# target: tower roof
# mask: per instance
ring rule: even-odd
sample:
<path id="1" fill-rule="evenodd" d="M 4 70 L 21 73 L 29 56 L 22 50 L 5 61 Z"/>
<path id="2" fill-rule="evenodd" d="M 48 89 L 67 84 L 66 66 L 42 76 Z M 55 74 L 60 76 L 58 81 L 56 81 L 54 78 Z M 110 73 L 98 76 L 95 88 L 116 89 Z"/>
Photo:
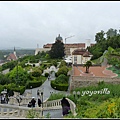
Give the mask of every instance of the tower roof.
<path id="1" fill-rule="evenodd" d="M 60 37 L 60 33 L 57 38 L 56 36 L 56 40 L 63 40 L 61 36 Z"/>

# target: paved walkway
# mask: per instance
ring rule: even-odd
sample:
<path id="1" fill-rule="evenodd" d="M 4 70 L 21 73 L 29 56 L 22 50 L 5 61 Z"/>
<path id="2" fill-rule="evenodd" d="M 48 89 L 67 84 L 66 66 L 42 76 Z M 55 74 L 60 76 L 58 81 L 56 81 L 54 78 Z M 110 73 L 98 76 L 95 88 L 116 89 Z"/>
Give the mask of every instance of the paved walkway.
<path id="1" fill-rule="evenodd" d="M 108 67 L 104 66 L 91 66 L 89 69 L 89 73 L 85 73 L 86 69 L 86 68 L 82 66 L 78 66 L 78 68 L 74 66 L 74 75 L 79 76 L 90 76 L 103 77 L 116 77 L 117 75 L 110 70 L 105 69 Z M 78 70 L 80 69 L 83 73 L 82 73 Z"/>
<path id="2" fill-rule="evenodd" d="M 51 93 L 49 92 L 57 93 L 62 92 L 57 90 L 56 90 L 51 87 L 50 82 L 50 81 L 56 79 L 54 78 L 49 79 L 51 80 L 47 80 L 39 87 L 31 89 L 26 89 L 25 92 L 32 92 L 32 97 L 35 97 L 37 100 L 37 91 L 38 89 L 42 91 L 43 91 L 43 101 L 45 101 L 49 98 Z M 62 115 L 62 109 L 58 110 L 53 110 L 43 111 L 44 116 L 45 116 L 49 113 L 50 113 L 50 117 L 53 118 L 63 118 Z M 69 94 L 68 92 L 64 92 L 62 93 Z M 37 106 L 37 101 L 36 104 Z"/>

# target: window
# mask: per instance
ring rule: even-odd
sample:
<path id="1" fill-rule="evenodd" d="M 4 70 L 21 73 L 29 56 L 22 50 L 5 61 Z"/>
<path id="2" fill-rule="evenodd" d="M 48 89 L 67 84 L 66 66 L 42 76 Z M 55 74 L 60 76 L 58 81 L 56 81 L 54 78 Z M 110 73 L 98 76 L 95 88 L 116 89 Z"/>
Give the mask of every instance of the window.
<path id="1" fill-rule="evenodd" d="M 74 56 L 74 64 L 77 64 L 77 56 Z"/>

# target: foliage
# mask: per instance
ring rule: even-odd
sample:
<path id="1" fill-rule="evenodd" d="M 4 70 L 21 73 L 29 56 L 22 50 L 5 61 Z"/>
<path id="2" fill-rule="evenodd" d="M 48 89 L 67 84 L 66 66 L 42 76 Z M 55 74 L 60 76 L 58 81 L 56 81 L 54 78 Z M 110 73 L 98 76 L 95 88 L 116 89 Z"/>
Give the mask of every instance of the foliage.
<path id="1" fill-rule="evenodd" d="M 27 71 L 26 71 L 20 66 L 16 66 L 15 68 L 8 73 L 7 72 L 7 77 L 10 77 L 8 78 L 12 81 L 11 82 L 21 85 L 25 85 L 27 81 L 28 74 Z"/>
<path id="2" fill-rule="evenodd" d="M 69 77 L 65 76 L 64 74 L 60 74 L 55 80 L 56 85 L 57 84 L 60 83 L 64 83 L 62 84 L 67 83 L 68 83 Z"/>
<path id="3" fill-rule="evenodd" d="M 57 60 L 53 60 L 52 63 L 53 66 L 57 67 Z"/>
<path id="4" fill-rule="evenodd" d="M 118 84 L 108 84 L 103 81 L 102 81 L 98 83 L 98 86 L 92 86 L 76 88 L 72 91 L 71 92 L 71 94 L 65 96 L 67 97 L 71 100 L 76 104 L 77 108 L 76 107 L 77 116 L 74 117 L 72 114 L 70 114 L 64 118 L 119 118 L 120 116 L 120 107 L 119 109 L 120 103 L 120 97 L 119 99 L 120 93 L 120 85 Z M 82 91 L 99 91 L 103 89 L 103 91 L 106 87 L 110 94 L 105 94 L 105 92 L 102 93 L 104 94 L 94 94 L 91 96 L 88 95 L 90 94 L 87 94 L 83 96 L 78 97 L 78 96 L 73 97 L 75 96 L 72 93 L 74 91 L 80 91 L 80 93 L 82 93 Z M 56 94 L 52 94 L 49 99 L 50 100 L 60 99 L 65 95 L 63 94 L 58 93 Z M 79 94 L 81 95 L 83 94 Z"/>
<path id="5" fill-rule="evenodd" d="M 8 79 L 5 75 L 1 74 L 0 75 L 0 84 L 3 85 L 10 83 L 9 77 Z"/>
<path id="6" fill-rule="evenodd" d="M 55 93 L 51 94 L 49 98 L 48 97 L 48 101 L 59 99 L 60 99 L 66 96 L 65 93 L 59 92 L 60 93 Z"/>
<path id="7" fill-rule="evenodd" d="M 86 73 L 89 73 L 89 67 L 92 66 L 92 62 L 91 61 L 87 61 L 84 65 L 85 68 L 86 66 Z"/>
<path id="8" fill-rule="evenodd" d="M 56 42 L 52 44 L 51 51 L 50 49 L 49 54 L 52 59 L 56 58 L 60 59 L 64 57 L 65 53 L 64 52 L 65 47 L 64 49 L 64 43 L 60 41 L 56 41 Z"/>
<path id="9" fill-rule="evenodd" d="M 67 91 L 68 89 L 68 83 L 56 83 L 54 79 L 52 82 L 51 80 L 51 87 L 57 90 L 62 91 Z"/>
<path id="10" fill-rule="evenodd" d="M 117 30 L 115 30 L 111 28 L 106 32 L 106 34 L 102 29 L 102 31 L 96 34 L 95 39 L 95 40 L 97 43 L 93 46 L 88 47 L 89 52 L 93 55 L 92 60 L 95 59 L 99 58 L 103 54 L 105 50 L 107 50 L 110 45 L 113 49 L 117 49 L 120 48 L 120 34 L 117 34 Z M 105 38 L 105 34 L 107 35 L 107 38 Z"/>
<path id="11" fill-rule="evenodd" d="M 35 111 L 33 108 L 31 109 L 27 112 L 26 118 L 40 118 L 40 114 L 39 116 L 40 113 Z"/>
<path id="12" fill-rule="evenodd" d="M 67 65 L 67 63 L 63 60 L 62 60 L 59 67 L 60 68 Z"/>
<path id="13" fill-rule="evenodd" d="M 8 61 L 8 62 L 2 65 L 2 70 L 4 70 L 9 68 L 11 70 L 16 66 L 17 62 L 18 61 Z"/>
<path id="14" fill-rule="evenodd" d="M 106 101 L 105 101 L 98 106 L 96 104 L 94 107 L 90 108 L 87 109 L 84 114 L 84 118 L 119 118 L 120 116 L 120 111 L 119 107 L 120 103 L 120 98 L 113 98 L 111 99 L 110 99 Z M 91 110 L 92 112 L 93 113 L 90 112 Z"/>
<path id="15" fill-rule="evenodd" d="M 32 72 L 32 76 L 37 77 L 41 76 L 42 72 L 41 70 L 35 70 L 33 71 Z"/>
<path id="16" fill-rule="evenodd" d="M 105 39 L 104 36 L 105 34 L 103 30 L 101 30 L 101 32 L 96 33 L 95 38 L 95 40 L 98 44 L 99 43 L 103 40 Z"/>
<path id="17" fill-rule="evenodd" d="M 57 77 L 58 76 L 61 74 L 63 74 L 67 76 L 67 74 L 69 70 L 67 66 L 64 66 L 60 68 L 59 69 L 57 73 Z"/>
<path id="18" fill-rule="evenodd" d="M 49 111 L 45 116 L 45 118 L 51 118 L 50 115 Z"/>

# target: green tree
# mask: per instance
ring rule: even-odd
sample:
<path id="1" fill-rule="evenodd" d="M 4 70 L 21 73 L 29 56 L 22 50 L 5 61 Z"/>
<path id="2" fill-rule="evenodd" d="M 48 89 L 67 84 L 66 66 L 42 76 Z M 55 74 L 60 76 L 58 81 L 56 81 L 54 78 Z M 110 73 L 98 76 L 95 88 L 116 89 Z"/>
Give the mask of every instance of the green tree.
<path id="1" fill-rule="evenodd" d="M 58 40 L 58 41 L 55 42 L 52 46 L 50 51 L 49 52 L 50 57 L 53 59 L 56 59 L 54 58 L 59 59 L 60 59 L 64 57 L 65 53 L 64 52 L 64 48 L 65 50 L 64 46 L 63 42 L 62 42 Z"/>
<path id="2" fill-rule="evenodd" d="M 96 33 L 95 37 L 95 41 L 98 43 L 104 40 L 105 40 L 104 34 L 105 36 L 105 34 L 103 30 L 101 30 L 101 32 Z"/>
<path id="3" fill-rule="evenodd" d="M 106 33 L 108 39 L 109 38 L 117 35 L 117 30 L 115 29 L 110 28 Z"/>
<path id="4" fill-rule="evenodd" d="M 91 65 L 92 67 L 92 62 L 91 61 L 87 61 L 85 65 L 84 63 L 84 67 L 86 67 L 86 73 L 89 73 L 89 69 Z"/>
<path id="5" fill-rule="evenodd" d="M 25 70 L 20 66 L 15 66 L 17 67 L 13 67 L 15 68 L 5 75 L 12 81 L 10 82 L 15 83 L 21 85 L 25 85 L 25 84 L 27 81 L 28 74 L 26 70 Z"/>
<path id="6" fill-rule="evenodd" d="M 9 78 L 8 78 L 4 75 L 0 73 L 0 84 L 3 85 L 10 83 Z"/>

